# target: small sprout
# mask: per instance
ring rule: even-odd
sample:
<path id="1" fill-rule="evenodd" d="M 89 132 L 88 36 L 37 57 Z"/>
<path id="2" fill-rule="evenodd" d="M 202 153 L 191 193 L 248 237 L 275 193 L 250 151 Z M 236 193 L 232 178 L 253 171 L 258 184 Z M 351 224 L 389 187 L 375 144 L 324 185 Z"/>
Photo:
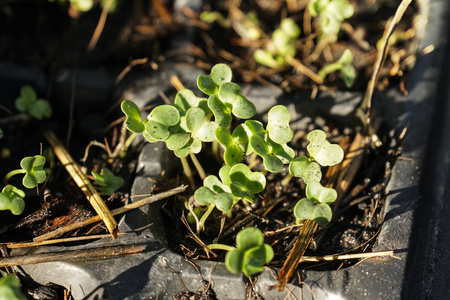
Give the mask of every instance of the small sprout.
<path id="1" fill-rule="evenodd" d="M 300 29 L 296 23 L 291 19 L 287 18 L 283 19 L 279 27 L 273 32 L 271 41 L 269 43 L 266 50 L 261 49 L 257 49 L 254 53 L 254 60 L 263 65 L 267 66 L 271 68 L 278 68 L 283 67 L 286 63 L 285 58 L 289 56 L 290 57 L 295 57 L 297 50 L 296 42 L 300 35 Z"/>
<path id="2" fill-rule="evenodd" d="M 316 162 L 312 161 L 305 156 L 301 156 L 292 160 L 289 166 L 289 173 L 296 177 L 300 177 L 308 184 L 312 182 L 319 182 L 322 177 L 321 169 L 320 165 Z"/>
<path id="3" fill-rule="evenodd" d="M 328 205 L 332 203 L 336 200 L 337 196 L 337 191 L 332 188 L 328 188 L 324 187 L 319 183 L 321 182 L 312 182 L 308 184 L 307 185 L 306 190 L 306 194 L 307 198 L 312 200 L 316 203 L 320 202 L 321 203 L 328 204 Z"/>
<path id="4" fill-rule="evenodd" d="M 176 107 L 177 107 L 179 111 L 181 116 L 185 116 L 185 115 L 189 108 L 198 107 L 204 110 L 206 115 L 210 113 L 207 103 L 208 100 L 206 98 L 202 98 L 195 96 L 195 95 L 191 90 L 187 89 L 183 89 L 178 92 L 175 98 L 174 103 Z"/>
<path id="5" fill-rule="evenodd" d="M 3 136 L 3 132 L 0 128 L 0 138 L 4 137 Z"/>
<path id="6" fill-rule="evenodd" d="M 25 207 L 24 196 L 25 198 L 25 192 L 11 185 L 6 185 L 0 194 L 0 210 L 9 210 L 15 215 L 20 215 L 23 211 Z"/>
<path id="7" fill-rule="evenodd" d="M 102 168 L 100 174 L 93 171 L 91 172 L 94 177 L 95 181 L 101 188 L 102 193 L 107 196 L 110 196 L 124 184 L 124 181 L 122 177 L 116 176 L 107 168 Z"/>
<path id="8" fill-rule="evenodd" d="M 341 162 L 343 158 L 344 154 L 342 149 L 339 145 L 335 144 L 330 144 L 326 139 L 326 134 L 321 130 L 315 130 L 310 132 L 307 138 L 310 142 L 307 148 L 311 158 L 318 162 L 321 166 L 332 166 L 337 164 Z"/>
<path id="9" fill-rule="evenodd" d="M 246 119 L 250 118 L 254 116 L 256 112 L 256 108 L 254 104 L 241 94 L 241 90 L 240 86 L 231 82 L 227 82 L 220 85 L 218 92 L 218 96 L 221 101 L 226 105 L 231 105 L 231 110 L 234 115 L 239 118 Z"/>
<path id="10" fill-rule="evenodd" d="M 224 183 L 228 183 L 234 196 L 245 199 L 251 203 L 255 202 L 254 201 L 255 194 L 260 192 L 265 189 L 266 183 L 266 178 L 262 173 L 258 172 L 252 172 L 248 166 L 244 164 L 237 164 L 230 168 L 228 178 L 224 177 L 227 175 L 222 175 Z"/>
<path id="11" fill-rule="evenodd" d="M 20 164 L 22 169 L 25 171 L 25 175 L 23 179 L 23 185 L 28 188 L 31 189 L 36 187 L 36 185 L 44 182 L 46 178 L 46 173 L 43 168 L 46 160 L 44 156 L 38 155 L 33 156 L 35 157 L 27 157 L 23 159 Z"/>
<path id="12" fill-rule="evenodd" d="M 303 198 L 295 205 L 294 209 L 294 213 L 295 217 L 299 220 L 303 220 L 307 219 L 314 220 L 318 225 L 322 226 L 326 225 L 331 219 L 332 215 L 332 211 L 329 205 L 322 203 L 316 203 L 312 200 L 307 198 Z"/>
<path id="13" fill-rule="evenodd" d="M 196 190 L 194 194 L 194 198 L 198 204 L 205 206 L 208 205 L 213 204 L 220 210 L 224 212 L 228 211 L 232 206 L 233 201 L 235 197 L 231 194 L 231 190 L 229 186 L 221 182 L 215 175 L 210 175 L 205 178 L 204 182 L 204 186 Z"/>
<path id="14" fill-rule="evenodd" d="M 232 250 L 228 251 L 225 258 L 225 265 L 230 272 L 235 274 L 244 273 L 245 276 L 250 277 L 251 275 L 259 273 L 263 271 L 263 266 L 272 260 L 274 256 L 273 248 L 269 245 L 264 243 L 264 236 L 260 229 L 253 227 L 247 227 L 239 232 L 236 237 L 236 242 L 237 248 L 232 247 Z"/>
<path id="15" fill-rule="evenodd" d="M 128 130 L 135 133 L 140 133 L 144 131 L 145 130 L 145 126 L 142 121 L 141 118 L 140 111 L 137 105 L 132 101 L 128 100 L 124 100 L 121 104 L 121 108 L 122 112 L 126 115 L 126 119 L 125 124 Z"/>
<path id="16" fill-rule="evenodd" d="M 231 26 L 231 22 L 230 20 L 225 18 L 220 12 L 215 11 L 209 12 L 211 11 L 203 11 L 200 15 L 200 20 L 206 23 L 212 23 L 217 22 L 221 27 L 226 28 L 230 28 Z"/>
<path id="17" fill-rule="evenodd" d="M 43 99 L 38 99 L 35 90 L 30 86 L 26 85 L 21 88 L 20 93 L 20 97 L 16 99 L 15 104 L 16 108 L 21 112 L 26 113 L 35 118 L 39 120 L 45 117 L 50 118 L 52 114 L 52 110 L 50 105 L 48 101 Z"/>
<path id="18" fill-rule="evenodd" d="M 168 138 L 171 134 L 169 130 L 169 127 L 177 125 L 180 120 L 180 115 L 178 111 L 174 106 L 170 105 L 160 105 L 153 109 L 147 117 L 148 121 L 145 125 L 145 130 L 149 136 L 156 140 L 164 140 Z"/>
<path id="19" fill-rule="evenodd" d="M 269 135 L 270 139 L 276 143 L 281 144 L 285 144 L 291 141 L 293 137 L 293 133 L 289 125 L 290 118 L 290 114 L 288 110 L 284 105 L 278 105 L 269 110 L 268 115 L 268 123 L 266 127 Z"/>
<path id="20" fill-rule="evenodd" d="M 243 159 L 244 154 L 238 143 L 234 139 L 228 129 L 224 127 L 218 127 L 215 133 L 218 142 L 222 144 L 225 148 L 224 156 L 224 160 L 227 166 L 233 166 L 241 162 Z M 235 130 L 233 133 L 237 131 Z"/>
<path id="21" fill-rule="evenodd" d="M 21 290 L 21 285 L 20 281 L 16 276 L 12 274 L 8 274 L 0 279 L 0 299 L 15 300 L 25 300 L 26 298 L 23 294 Z"/>
<path id="22" fill-rule="evenodd" d="M 353 86 L 356 77 L 356 73 L 355 69 L 353 65 L 353 57 L 352 52 L 348 49 L 346 49 L 338 61 L 334 63 L 328 65 L 322 68 L 317 74 L 324 79 L 331 73 L 336 71 L 340 71 L 345 84 L 348 89 Z"/>
<path id="23" fill-rule="evenodd" d="M 294 214 L 298 220 L 310 219 L 313 220 L 321 226 L 323 226 L 328 223 L 331 219 L 332 215 L 332 211 L 329 205 L 335 201 L 337 197 L 337 192 L 333 189 L 324 187 L 318 182 L 307 183 L 306 194 L 307 198 L 303 198 L 295 205 L 294 210 Z"/>
<path id="24" fill-rule="evenodd" d="M 326 133 L 321 130 L 314 130 L 307 137 L 310 143 L 307 147 L 310 157 L 302 156 L 296 158 L 290 163 L 289 170 L 292 175 L 296 177 L 302 177 L 306 184 L 313 182 L 320 182 L 322 175 L 320 166 L 332 166 L 341 162 L 344 155 L 342 148 L 338 145 L 329 143 L 326 139 Z"/>
<path id="25" fill-rule="evenodd" d="M 319 17 L 320 27 L 324 36 L 337 35 L 340 29 L 340 26 L 344 19 L 350 18 L 354 12 L 354 7 L 346 0 L 311 0 L 308 4 L 308 9 L 310 13 L 314 17 Z"/>
<path id="26" fill-rule="evenodd" d="M 226 82 L 230 82 L 232 77 L 232 72 L 230 68 L 225 64 L 216 64 L 211 70 L 210 75 L 199 75 L 197 79 L 197 84 L 199 89 L 206 94 L 210 96 L 217 93 L 220 85 Z"/>
<path id="27" fill-rule="evenodd" d="M 206 119 L 205 113 L 203 109 L 195 107 L 188 109 L 185 119 L 186 123 L 186 127 L 191 134 L 192 138 L 197 138 L 204 142 L 212 142 L 216 138 L 215 134 L 216 130 L 219 126 L 216 122 L 208 122 Z"/>

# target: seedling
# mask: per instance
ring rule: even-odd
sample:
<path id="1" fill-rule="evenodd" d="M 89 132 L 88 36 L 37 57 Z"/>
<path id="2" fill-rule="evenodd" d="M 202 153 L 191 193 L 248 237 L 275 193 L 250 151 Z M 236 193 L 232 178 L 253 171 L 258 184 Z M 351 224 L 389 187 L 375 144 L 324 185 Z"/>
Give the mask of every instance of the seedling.
<path id="1" fill-rule="evenodd" d="M 236 203 L 242 199 L 244 199 L 253 204 L 254 200 L 255 194 L 264 190 L 266 183 L 265 176 L 259 172 L 252 172 L 247 165 L 239 163 L 232 167 L 224 166 L 220 169 L 219 174 L 220 179 L 213 175 L 210 175 L 205 178 L 203 187 L 199 187 L 194 194 L 194 198 L 199 205 L 208 206 L 208 210 L 203 215 L 197 226 L 198 231 L 202 231 L 206 220 L 214 208 L 216 207 L 223 212 L 228 212 Z"/>
<path id="2" fill-rule="evenodd" d="M 26 113 L 35 118 L 39 120 L 43 118 L 50 118 L 52 114 L 52 109 L 48 101 L 43 99 L 38 99 L 35 90 L 30 86 L 26 85 L 21 88 L 20 93 L 20 97 L 16 99 L 15 104 L 16 108 L 21 112 Z"/>
<path id="3" fill-rule="evenodd" d="M 244 14 L 233 20 L 225 18 L 220 12 L 214 11 L 203 11 L 200 15 L 200 20 L 206 23 L 210 24 L 215 22 L 224 28 L 228 28 L 232 27 L 243 39 L 248 40 L 254 41 L 260 39 L 261 35 L 260 30 L 258 26 L 259 21 L 256 12 L 251 12 Z"/>
<path id="4" fill-rule="evenodd" d="M 2 190 L 0 194 L 0 210 L 9 210 L 15 215 L 20 215 L 23 211 L 25 207 L 24 196 L 25 198 L 25 192 L 11 185 L 6 185 Z"/>
<path id="5" fill-rule="evenodd" d="M 212 23 L 217 22 L 221 27 L 226 28 L 230 28 L 231 26 L 231 21 L 223 16 L 224 15 L 217 11 L 203 11 L 200 15 L 200 20 L 206 23 Z"/>
<path id="6" fill-rule="evenodd" d="M 286 65 L 285 57 L 295 57 L 297 51 L 296 42 L 300 35 L 300 29 L 296 23 L 291 19 L 287 18 L 283 19 L 279 27 L 273 32 L 271 41 L 268 44 L 266 50 L 258 49 L 254 52 L 254 60 L 263 65 L 267 66 L 271 68 L 280 68 Z"/>
<path id="7" fill-rule="evenodd" d="M 205 178 L 202 186 L 193 193 L 197 206 L 186 205 L 189 210 L 188 219 L 197 223 L 197 232 L 204 230 L 205 222 L 215 208 L 230 217 L 234 205 L 242 199 L 253 204 L 256 194 L 264 190 L 266 183 L 265 172 L 279 172 L 288 162 L 290 172 L 293 176 L 302 177 L 307 184 L 307 197 L 299 201 L 294 210 L 297 220 L 311 219 L 322 225 L 331 220 L 331 209 L 328 205 L 336 199 L 336 191 L 323 187 L 320 183 L 322 177 L 321 166 L 332 166 L 343 160 L 343 150 L 337 145 L 332 145 L 327 141 L 325 132 L 318 130 L 312 132 L 307 136 L 310 143 L 307 148 L 310 157 L 302 156 L 294 158 L 294 150 L 287 145 L 294 136 L 289 124 L 291 116 L 287 108 L 279 104 L 269 110 L 267 127 L 257 120 L 245 120 L 230 131 L 233 118 L 242 119 L 250 119 L 255 113 L 257 108 L 241 92 L 241 88 L 231 81 L 232 76 L 230 68 L 222 63 L 213 67 L 209 75 L 200 75 L 197 79 L 197 85 L 209 98 L 196 97 L 191 90 L 182 90 L 178 92 L 173 105 L 160 105 L 153 109 L 145 120 L 141 121 L 139 109 L 129 99 L 122 102 L 122 109 L 127 117 L 125 124 L 134 134 L 142 133 L 149 142 L 164 141 L 169 149 L 181 158 L 190 153 L 196 153 L 201 150 L 203 142 L 217 142 L 223 145 L 225 166 L 220 169 L 219 176 L 210 175 Z M 232 250 L 227 255 L 227 267 L 234 273 L 244 272 L 246 276 L 260 272 L 263 264 L 273 258 L 273 252 L 269 245 L 264 245 L 262 233 L 253 227 L 238 234 L 237 247 L 210 245 L 211 248 L 227 247 Z M 265 170 L 261 172 L 254 172 L 246 165 L 242 163 L 244 156 L 254 154 L 261 156 Z M 279 32 L 285 31 L 291 21 L 284 21 Z M 299 31 L 293 31 L 289 37 L 298 37 Z M 290 56 L 294 53 L 282 53 Z"/>
<path id="8" fill-rule="evenodd" d="M 0 128 L 0 138 L 4 137 L 3 136 L 3 132 Z"/>
<path id="9" fill-rule="evenodd" d="M 12 274 L 8 274 L 0 279 L 0 299 L 17 300 L 24 300 L 26 299 L 21 290 L 21 285 L 19 280 L 16 276 Z"/>
<path id="10" fill-rule="evenodd" d="M 269 245 L 264 243 L 264 236 L 260 229 L 253 227 L 247 227 L 239 232 L 236 237 L 236 247 L 220 244 L 214 244 L 208 245 L 208 249 L 219 249 L 228 251 L 225 258 L 225 265 L 230 272 L 235 274 L 244 273 L 245 276 L 249 277 L 252 275 L 257 274 L 263 271 L 263 266 L 272 260 L 274 256 L 273 248 Z"/>
<path id="11" fill-rule="evenodd" d="M 124 184 L 124 181 L 122 177 L 116 176 L 107 168 L 103 168 L 100 174 L 93 171 L 91 172 L 94 177 L 96 183 L 100 186 L 101 192 L 105 195 L 110 196 Z"/>
<path id="12" fill-rule="evenodd" d="M 354 84 L 356 73 L 355 69 L 353 65 L 353 57 L 352 52 L 348 49 L 346 49 L 338 61 L 334 63 L 328 65 L 322 68 L 317 74 L 324 79 L 331 73 L 336 71 L 340 71 L 345 84 L 349 89 Z"/>
<path id="13" fill-rule="evenodd" d="M 46 178 L 46 173 L 44 169 L 44 165 L 46 160 L 44 156 L 36 155 L 32 157 L 26 157 L 20 162 L 21 169 L 12 170 L 5 176 L 4 181 L 5 185 L 8 182 L 9 178 L 15 175 L 20 174 L 25 174 L 25 175 L 22 181 L 23 184 L 26 188 L 31 189 L 35 188 L 37 185 L 44 182 Z"/>
<path id="14" fill-rule="evenodd" d="M 322 186 L 319 182 L 312 182 L 307 184 L 306 191 L 306 198 L 301 199 L 294 207 L 294 214 L 299 221 L 307 219 L 313 220 L 321 226 L 323 226 L 328 223 L 331 219 L 332 215 L 332 211 L 329 205 L 335 201 L 337 197 L 337 193 L 334 189 L 330 188 L 326 188 Z"/>
<path id="15" fill-rule="evenodd" d="M 307 147 L 310 157 L 302 156 L 296 158 L 290 163 L 289 170 L 292 175 L 296 177 L 301 177 L 307 183 L 306 192 L 306 198 L 301 199 L 294 208 L 294 214 L 299 221 L 307 219 L 313 220 L 321 226 L 329 222 L 332 216 L 332 211 L 329 205 L 335 201 L 337 197 L 335 189 L 323 187 L 320 183 L 322 177 L 321 170 L 321 166 L 332 166 L 341 162 L 344 155 L 342 148 L 338 145 L 329 143 L 326 139 L 326 134 L 320 130 L 314 130 L 307 136 L 310 143 Z"/>
<path id="16" fill-rule="evenodd" d="M 350 18 L 354 12 L 354 7 L 346 0 L 311 0 L 308 4 L 308 9 L 311 15 L 319 18 L 320 28 L 322 32 L 323 36 L 336 36 L 340 30 L 341 23 L 346 19 Z"/>

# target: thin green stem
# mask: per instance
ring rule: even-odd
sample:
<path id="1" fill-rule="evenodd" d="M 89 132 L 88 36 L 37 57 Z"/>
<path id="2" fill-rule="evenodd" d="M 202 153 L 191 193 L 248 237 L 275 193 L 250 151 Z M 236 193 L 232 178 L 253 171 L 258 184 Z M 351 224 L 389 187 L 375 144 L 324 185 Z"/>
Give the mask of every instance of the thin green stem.
<path id="1" fill-rule="evenodd" d="M 11 177 L 15 175 L 22 174 L 26 174 L 26 171 L 22 169 L 16 169 L 11 171 L 6 174 L 3 181 L 4 185 L 7 185 L 8 182 Z"/>
<path id="2" fill-rule="evenodd" d="M 194 153 L 190 153 L 190 157 L 198 173 L 198 174 L 203 181 L 206 177 L 206 174 L 200 163 L 197 158 L 195 154 Z"/>
<path id="3" fill-rule="evenodd" d="M 341 66 L 339 62 L 337 62 L 327 65 L 321 69 L 318 73 L 318 75 L 324 79 L 325 79 L 326 76 L 331 73 L 337 71 L 341 69 Z"/>
<path id="4" fill-rule="evenodd" d="M 281 186 L 285 187 L 286 186 L 287 186 L 294 176 L 292 174 L 288 173 L 281 181 Z"/>
<path id="5" fill-rule="evenodd" d="M 209 244 L 211 245 L 207 245 L 207 248 L 211 250 L 221 250 L 230 251 L 236 249 L 235 247 L 223 244 Z"/>
<path id="6" fill-rule="evenodd" d="M 128 149 L 136 137 L 137 137 L 138 133 L 133 132 L 127 139 L 124 144 L 122 150 L 120 154 L 120 157 L 123 158 L 125 157 Z"/>
<path id="7" fill-rule="evenodd" d="M 200 220 L 197 224 L 197 234 L 204 230 L 204 225 L 208 217 L 212 212 L 215 207 L 215 204 L 210 204 L 207 211 L 204 213 Z"/>
<path id="8" fill-rule="evenodd" d="M 182 164 L 183 170 L 188 180 L 190 186 L 192 190 L 195 190 L 195 185 L 194 180 L 193 178 L 191 169 L 187 160 L 184 156 L 183 158 L 180 158 Z"/>

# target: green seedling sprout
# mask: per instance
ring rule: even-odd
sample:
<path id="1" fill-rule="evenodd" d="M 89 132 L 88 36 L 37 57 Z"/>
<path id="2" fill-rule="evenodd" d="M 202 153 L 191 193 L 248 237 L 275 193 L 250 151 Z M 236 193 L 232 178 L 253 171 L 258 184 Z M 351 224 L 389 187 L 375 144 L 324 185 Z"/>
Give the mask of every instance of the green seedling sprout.
<path id="1" fill-rule="evenodd" d="M 296 42 L 300 35 L 300 29 L 296 23 L 291 19 L 287 18 L 283 19 L 279 27 L 273 32 L 271 41 L 268 44 L 266 50 L 261 49 L 257 49 L 254 53 L 254 60 L 263 65 L 267 66 L 271 68 L 280 68 L 286 65 L 285 57 L 295 57 L 297 51 Z"/>
<path id="2" fill-rule="evenodd" d="M 210 24 L 215 22 L 219 24 L 221 27 L 226 28 L 230 28 L 231 26 L 231 22 L 230 20 L 225 18 L 220 12 L 214 11 L 203 11 L 200 15 L 200 20 L 206 23 L 210 23 Z"/>
<path id="3" fill-rule="evenodd" d="M 311 157 L 301 156 L 292 160 L 289 166 L 289 170 L 292 175 L 296 177 L 300 177 L 308 184 L 312 182 L 320 182 L 322 177 L 321 166 L 332 166 L 341 162 L 344 155 L 342 148 L 338 145 L 329 143 L 326 139 L 326 133 L 320 130 L 315 130 L 308 134 L 307 138 L 311 143 L 306 147 Z"/>
<path id="4" fill-rule="evenodd" d="M 332 211 L 329 205 L 335 201 L 337 197 L 337 193 L 334 189 L 330 188 L 323 187 L 319 182 L 312 182 L 307 184 L 306 191 L 306 198 L 301 199 L 294 207 L 294 214 L 299 221 L 307 219 L 313 220 L 322 227 L 331 220 L 332 215 Z"/>
<path id="5" fill-rule="evenodd" d="M 122 187 L 124 183 L 124 179 L 122 177 L 116 176 L 107 168 L 102 168 L 100 174 L 93 171 L 91 172 L 94 177 L 95 181 L 100 187 L 102 193 L 107 196 L 111 196 L 115 191 Z"/>
<path id="6" fill-rule="evenodd" d="M 0 128 L 0 138 L 4 137 L 3 136 L 3 132 Z"/>
<path id="7" fill-rule="evenodd" d="M 11 185 L 6 185 L 2 190 L 0 194 L 0 210 L 10 210 L 12 214 L 16 215 L 20 215 L 23 211 L 25 207 L 24 196 L 25 198 L 25 192 Z"/>
<path id="8" fill-rule="evenodd" d="M 194 196 L 196 202 L 200 205 L 208 207 L 208 210 L 205 212 L 197 225 L 197 231 L 203 231 L 204 223 L 215 207 L 223 212 L 228 212 L 239 200 L 244 199 L 253 204 L 255 195 L 265 189 L 266 180 L 263 174 L 259 172 L 252 172 L 248 166 L 240 163 L 235 165 L 233 167 L 225 166 L 220 169 L 219 174 L 220 179 L 213 175 L 206 177 L 204 181 L 204 185 L 195 191 Z"/>
<path id="9" fill-rule="evenodd" d="M 274 256 L 273 248 L 269 245 L 264 243 L 264 236 L 260 229 L 253 227 L 248 227 L 241 230 L 236 237 L 236 247 L 220 244 L 212 244 L 208 245 L 208 249 L 219 249 L 228 251 L 225 258 L 225 265 L 230 272 L 235 274 L 244 273 L 245 276 L 249 277 L 252 275 L 257 274 L 263 271 L 263 266 L 271 261 Z"/>
<path id="10" fill-rule="evenodd" d="M 39 120 L 43 118 L 50 118 L 52 114 L 52 109 L 48 101 L 43 99 L 38 99 L 35 90 L 30 86 L 26 85 L 21 88 L 20 93 L 20 97 L 16 99 L 15 104 L 18 111 L 29 114 L 31 116 Z"/>
<path id="11" fill-rule="evenodd" d="M 310 0 L 308 4 L 308 9 L 311 15 L 319 18 L 320 28 L 323 36 L 336 36 L 340 30 L 341 23 L 346 19 L 350 18 L 354 12 L 354 7 L 346 0 Z"/>
<path id="12" fill-rule="evenodd" d="M 334 63 L 328 65 L 322 68 L 317 74 L 324 79 L 331 73 L 336 71 L 340 71 L 345 84 L 347 88 L 352 87 L 355 81 L 356 73 L 355 69 L 353 65 L 353 57 L 352 52 L 348 49 L 346 49 L 338 61 Z"/>
<path id="13" fill-rule="evenodd" d="M 26 298 L 23 294 L 21 290 L 21 285 L 20 281 L 16 276 L 12 274 L 8 274 L 0 279 L 0 299 L 9 300 L 26 300 Z"/>
<path id="14" fill-rule="evenodd" d="M 31 189 L 35 188 L 37 185 L 44 182 L 46 178 L 46 173 L 44 169 L 44 165 L 46 160 L 44 156 L 36 155 L 32 157 L 26 157 L 20 162 L 21 169 L 12 170 L 5 176 L 4 181 L 5 185 L 12 176 L 19 174 L 25 174 L 25 175 L 22 181 L 23 184 L 26 188 Z"/>

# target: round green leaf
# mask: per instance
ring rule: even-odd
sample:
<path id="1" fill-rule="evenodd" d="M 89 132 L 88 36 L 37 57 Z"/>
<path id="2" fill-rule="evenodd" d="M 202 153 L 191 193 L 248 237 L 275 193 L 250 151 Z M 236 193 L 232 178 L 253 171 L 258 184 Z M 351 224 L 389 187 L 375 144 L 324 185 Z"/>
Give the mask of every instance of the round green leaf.
<path id="1" fill-rule="evenodd" d="M 283 58 L 280 60 L 275 58 L 274 55 L 266 51 L 261 49 L 257 49 L 254 53 L 254 60 L 258 63 L 267 67 L 275 69 L 280 68 L 286 64 Z"/>
<path id="2" fill-rule="evenodd" d="M 126 115 L 126 119 L 125 124 L 128 130 L 129 130 L 136 133 L 140 133 L 144 131 L 145 127 L 141 120 L 140 110 L 139 109 L 137 105 L 132 101 L 128 100 L 124 100 L 121 104 L 121 108 L 122 112 Z"/>
<path id="3" fill-rule="evenodd" d="M 321 226 L 325 225 L 331 220 L 332 216 L 332 211 L 329 205 L 322 203 L 315 203 L 311 200 L 307 198 L 303 198 L 295 205 L 294 210 L 294 214 L 298 220 L 302 220 L 309 219 L 314 221 Z"/>
<path id="4" fill-rule="evenodd" d="M 238 182 L 247 188 L 253 193 L 258 193 L 264 190 L 266 183 L 266 178 L 262 173 L 258 172 L 252 172 L 248 166 L 240 163 L 233 166 L 230 171 L 229 175 L 232 182 Z"/>
<path id="5" fill-rule="evenodd" d="M 31 157 L 26 157 L 22 160 L 20 164 L 22 169 L 24 169 L 26 173 L 23 179 L 23 185 L 30 189 L 35 188 L 38 183 L 43 183 L 46 178 L 46 173 L 43 168 L 46 160 L 44 156 L 38 155 Z"/>
<path id="6" fill-rule="evenodd" d="M 37 97 L 36 93 L 32 87 L 28 85 L 26 85 L 21 88 L 20 93 L 20 97 L 16 99 L 15 103 L 16 109 L 20 111 L 21 112 L 28 112 L 30 107 L 37 101 Z"/>
<path id="7" fill-rule="evenodd" d="M 50 118 L 52 114 L 52 109 L 48 101 L 47 100 L 39 99 L 30 107 L 28 111 L 31 116 L 39 120 L 40 120 L 45 117 L 46 118 Z"/>
<path id="8" fill-rule="evenodd" d="M 293 133 L 290 128 L 289 123 L 291 117 L 288 110 L 285 106 L 281 105 L 277 105 L 270 109 L 268 113 L 268 123 L 266 129 L 268 132 L 270 139 L 279 144 L 285 144 L 291 141 L 293 137 Z"/>
<path id="9" fill-rule="evenodd" d="M 245 97 L 241 95 L 238 95 L 232 105 L 233 105 L 232 111 L 235 116 L 242 119 L 248 119 L 252 117 L 256 114 L 256 108 L 254 104 Z"/>
<path id="10" fill-rule="evenodd" d="M 232 183 L 229 173 L 230 175 L 231 167 L 229 166 L 223 166 L 219 171 L 219 176 L 221 180 L 224 185 L 228 186 Z"/>
<path id="11" fill-rule="evenodd" d="M 148 116 L 148 120 L 150 120 L 155 121 L 164 125 L 168 127 L 176 125 L 180 120 L 180 115 L 178 111 L 174 106 L 170 105 L 162 105 L 155 107 Z"/>
<path id="12" fill-rule="evenodd" d="M 306 185 L 306 197 L 316 202 L 324 203 L 329 205 L 335 201 L 337 197 L 337 191 L 332 188 L 328 188 L 324 187 L 319 183 L 321 182 L 312 182 Z"/>
<path id="13" fill-rule="evenodd" d="M 217 208 L 218 209 L 223 212 L 225 212 L 231 209 L 233 203 L 233 199 L 234 199 L 232 195 L 228 193 L 219 193 L 214 196 L 213 201 Z"/>
<path id="14" fill-rule="evenodd" d="M 25 203 L 23 199 L 25 196 L 25 192 L 11 185 L 6 185 L 0 194 L 0 210 L 10 210 L 14 215 L 18 215 L 22 213 L 25 207 Z"/>
<path id="15" fill-rule="evenodd" d="M 225 64 L 216 64 L 211 70 L 210 75 L 199 75 L 197 79 L 197 84 L 199 89 L 206 94 L 211 96 L 217 92 L 220 85 L 226 82 L 230 82 L 232 77 L 232 72 L 230 68 Z"/>
<path id="16" fill-rule="evenodd" d="M 96 181 L 101 187 L 102 185 L 102 193 L 105 195 L 110 196 L 124 184 L 124 179 L 118 176 L 116 176 L 107 168 L 102 168 L 100 177 L 98 176 L 96 177 Z"/>
<path id="17" fill-rule="evenodd" d="M 192 153 L 196 154 L 200 152 L 202 147 L 202 142 L 200 139 L 196 138 L 192 139 L 186 144 L 186 145 L 179 149 L 175 150 L 174 149 L 174 154 L 178 157 L 183 158 Z"/>
<path id="18" fill-rule="evenodd" d="M 306 184 L 313 182 L 319 182 L 322 177 L 320 165 L 315 162 L 311 162 L 306 156 L 301 156 L 292 160 L 289 166 L 289 172 L 295 177 L 302 177 Z"/>
<path id="19" fill-rule="evenodd" d="M 275 173 L 280 172 L 284 165 L 282 161 L 274 155 L 275 154 L 270 153 L 267 143 L 262 137 L 258 136 L 252 136 L 250 139 L 250 144 L 254 151 L 263 158 L 263 163 L 266 169 L 271 172 Z"/>
<path id="20" fill-rule="evenodd" d="M 170 134 L 169 127 L 159 122 L 152 120 L 151 120 L 146 123 L 144 127 L 147 134 L 153 139 L 157 141 L 165 140 L 165 139 L 169 138 Z"/>
<path id="21" fill-rule="evenodd" d="M 291 39 L 297 39 L 300 35 L 300 27 L 296 24 L 294 20 L 289 18 L 286 18 L 281 21 L 280 28 L 286 36 L 287 36 Z"/>
<path id="22" fill-rule="evenodd" d="M 310 143 L 307 147 L 307 149 L 313 159 L 323 166 L 332 166 L 341 162 L 343 158 L 344 154 L 343 150 L 340 146 L 335 144 L 330 144 L 326 139 L 326 135 L 324 131 L 318 130 L 314 130 L 308 135 L 308 139 Z"/>
<path id="23" fill-rule="evenodd" d="M 0 299 L 5 300 L 25 300 L 26 298 L 23 294 L 21 290 L 21 285 L 19 280 L 15 275 L 11 274 L 10 274 L 0 278 Z"/>
<path id="24" fill-rule="evenodd" d="M 315 17 L 319 15 L 325 8 L 328 4 L 329 4 L 330 0 L 310 0 L 308 3 L 308 9 L 311 15 L 311 16 Z"/>
<path id="25" fill-rule="evenodd" d="M 254 274 L 257 274 L 263 271 L 263 266 L 272 260 L 274 256 L 274 252 L 272 247 L 266 243 L 262 245 L 248 250 L 244 252 L 243 267 L 243 273 L 248 277 Z"/>
<path id="26" fill-rule="evenodd" d="M 355 80 L 356 74 L 355 67 L 354 69 L 353 62 L 353 57 L 352 52 L 348 49 L 346 49 L 339 60 L 339 62 L 341 66 L 340 71 L 343 77 L 344 82 L 348 88 L 352 86 Z"/>
<path id="27" fill-rule="evenodd" d="M 235 142 L 228 129 L 224 127 L 218 127 L 215 133 L 218 141 L 225 147 L 224 160 L 228 166 L 232 166 L 241 162 L 243 158 L 243 152 L 239 145 Z"/>
<path id="28" fill-rule="evenodd" d="M 246 227 L 239 232 L 236 237 L 236 244 L 238 249 L 243 250 L 247 250 L 256 247 L 262 246 L 264 243 L 264 236 L 262 232 L 259 228 L 253 227 Z"/>
<path id="29" fill-rule="evenodd" d="M 175 106 L 179 109 L 181 115 L 185 115 L 188 109 L 193 107 L 197 107 L 202 108 L 205 112 L 206 115 L 209 111 L 209 110 L 207 106 L 207 99 L 198 97 L 190 90 L 188 89 L 183 89 L 178 92 L 175 98 L 174 102 Z"/>
<path id="30" fill-rule="evenodd" d="M 211 203 L 211 202 L 216 194 L 209 188 L 205 186 L 202 186 L 195 191 L 194 196 L 195 201 L 200 205 L 205 206 Z"/>
<path id="31" fill-rule="evenodd" d="M 224 127 L 228 127 L 231 123 L 232 120 L 231 113 L 230 109 L 222 102 L 216 94 L 213 95 L 208 98 L 208 106 L 213 113 L 215 117 L 215 121 L 219 126 Z"/>
<path id="32" fill-rule="evenodd" d="M 225 257 L 225 263 L 226 267 L 230 272 L 235 274 L 239 274 L 242 272 L 243 268 L 244 251 L 239 249 L 233 249 L 235 250 L 228 251 Z"/>

